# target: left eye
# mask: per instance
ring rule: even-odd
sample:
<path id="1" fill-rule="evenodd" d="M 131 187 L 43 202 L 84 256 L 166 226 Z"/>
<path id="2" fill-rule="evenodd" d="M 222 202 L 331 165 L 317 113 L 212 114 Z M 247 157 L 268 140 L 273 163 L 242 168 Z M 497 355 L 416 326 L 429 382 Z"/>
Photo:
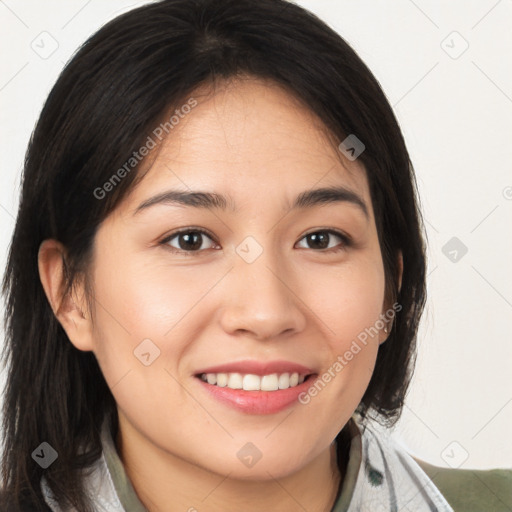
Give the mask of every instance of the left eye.
<path id="1" fill-rule="evenodd" d="M 305 236 L 300 240 L 304 240 L 311 246 L 306 248 L 311 248 L 323 250 L 328 249 L 336 248 L 336 250 L 341 250 L 348 246 L 350 241 L 347 236 L 335 231 L 329 230 L 323 230 L 310 233 Z M 341 241 L 341 246 L 339 242 L 337 244 L 331 244 L 332 239 L 333 235 Z M 340 248 L 336 246 L 340 245 Z"/>

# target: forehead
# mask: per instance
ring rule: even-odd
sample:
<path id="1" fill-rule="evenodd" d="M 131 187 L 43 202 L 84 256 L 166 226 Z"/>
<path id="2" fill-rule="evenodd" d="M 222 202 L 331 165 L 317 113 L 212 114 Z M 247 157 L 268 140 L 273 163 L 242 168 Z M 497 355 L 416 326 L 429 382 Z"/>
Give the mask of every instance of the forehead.
<path id="1" fill-rule="evenodd" d="M 153 156 L 146 159 L 142 166 L 144 178 L 130 195 L 127 207 L 132 211 L 141 199 L 168 188 L 220 191 L 232 198 L 231 209 L 238 209 L 259 200 L 271 201 L 274 197 L 281 202 L 283 194 L 290 200 L 295 193 L 308 189 L 341 185 L 360 195 L 371 208 L 366 172 L 361 162 L 347 160 L 338 149 L 336 142 L 316 115 L 287 90 L 274 83 L 257 79 L 236 79 L 217 85 L 214 90 L 209 86 L 203 86 L 189 95 L 198 103 L 187 113 L 176 118 L 172 130 L 158 145 Z"/>

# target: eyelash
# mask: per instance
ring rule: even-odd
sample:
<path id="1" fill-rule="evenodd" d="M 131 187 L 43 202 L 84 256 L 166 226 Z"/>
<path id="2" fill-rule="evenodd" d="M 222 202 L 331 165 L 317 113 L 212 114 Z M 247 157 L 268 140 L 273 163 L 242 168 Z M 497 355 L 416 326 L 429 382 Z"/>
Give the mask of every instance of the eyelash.
<path id="1" fill-rule="evenodd" d="M 175 231 L 159 242 L 160 245 L 174 253 L 183 254 L 188 256 L 192 256 L 196 253 L 201 253 L 206 249 L 192 251 L 188 251 L 176 248 L 167 244 L 178 235 L 185 233 L 198 233 L 202 235 L 205 235 L 211 239 L 214 243 L 218 244 L 212 234 L 201 228 L 189 227 Z M 320 229 L 305 234 L 299 241 L 300 241 L 312 234 L 325 233 L 334 235 L 340 238 L 342 242 L 337 246 L 327 249 L 311 250 L 322 253 L 336 253 L 352 246 L 352 239 L 345 234 L 337 230 L 329 229 Z"/>

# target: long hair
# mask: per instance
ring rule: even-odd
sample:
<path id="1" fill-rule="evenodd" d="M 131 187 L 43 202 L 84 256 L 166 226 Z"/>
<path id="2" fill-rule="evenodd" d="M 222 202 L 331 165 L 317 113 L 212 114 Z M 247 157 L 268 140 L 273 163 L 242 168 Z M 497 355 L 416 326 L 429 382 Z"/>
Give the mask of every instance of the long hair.
<path id="1" fill-rule="evenodd" d="M 376 79 L 350 46 L 334 31 L 308 11 L 283 0 L 164 0 L 129 11 L 108 23 L 83 44 L 63 70 L 48 97 L 31 138 L 25 158 L 21 196 L 2 289 L 6 299 L 5 323 L 6 341 L 2 354 L 7 376 L 3 408 L 3 453 L 1 471 L 5 510 L 40 509 L 44 503 L 39 481 L 43 475 L 58 501 L 84 512 L 92 511 L 79 474 L 101 455 L 100 427 L 106 417 L 116 429 L 117 414 L 115 401 L 93 354 L 75 349 L 52 311 L 41 284 L 38 269 L 38 250 L 42 241 L 53 237 L 66 247 L 65 272 L 66 294 L 80 276 L 86 278 L 97 227 L 141 179 L 137 167 L 125 176 L 107 196 L 100 199 L 94 193 L 141 147 L 164 113 L 179 107 L 199 85 L 242 75 L 269 79 L 283 86 L 317 114 L 338 142 L 353 133 L 367 146 L 359 158 L 366 168 L 384 265 L 387 298 L 402 305 L 386 343 L 379 347 L 375 370 L 360 406 L 377 411 L 391 422 L 398 419 L 412 371 L 418 324 L 425 301 L 425 256 L 422 225 L 413 170 L 398 123 Z M 42 441 L 50 444 L 59 453 L 56 461 L 44 470 L 30 456 Z M 403 284 L 398 290 L 398 250 L 403 252 Z"/>

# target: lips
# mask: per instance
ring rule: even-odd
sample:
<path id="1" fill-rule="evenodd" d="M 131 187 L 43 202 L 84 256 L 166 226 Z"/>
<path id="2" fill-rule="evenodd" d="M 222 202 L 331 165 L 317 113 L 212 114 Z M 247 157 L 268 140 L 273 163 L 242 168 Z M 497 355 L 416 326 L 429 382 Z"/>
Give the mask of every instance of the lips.
<path id="1" fill-rule="evenodd" d="M 298 403 L 298 397 L 301 393 L 309 388 L 316 375 L 312 369 L 300 364 L 286 361 L 259 362 L 255 361 L 240 361 L 242 362 L 230 363 L 200 369 L 195 375 L 203 390 L 207 392 L 209 397 L 229 407 L 248 414 L 271 414 L 279 412 L 293 405 Z"/>
<path id="2" fill-rule="evenodd" d="M 252 374 L 261 376 L 273 374 L 294 373 L 309 375 L 315 372 L 312 369 L 300 364 L 286 361 L 272 361 L 268 362 L 250 361 L 243 361 L 223 364 L 215 366 L 203 368 L 196 372 L 196 375 L 206 374 L 229 373 Z"/>

